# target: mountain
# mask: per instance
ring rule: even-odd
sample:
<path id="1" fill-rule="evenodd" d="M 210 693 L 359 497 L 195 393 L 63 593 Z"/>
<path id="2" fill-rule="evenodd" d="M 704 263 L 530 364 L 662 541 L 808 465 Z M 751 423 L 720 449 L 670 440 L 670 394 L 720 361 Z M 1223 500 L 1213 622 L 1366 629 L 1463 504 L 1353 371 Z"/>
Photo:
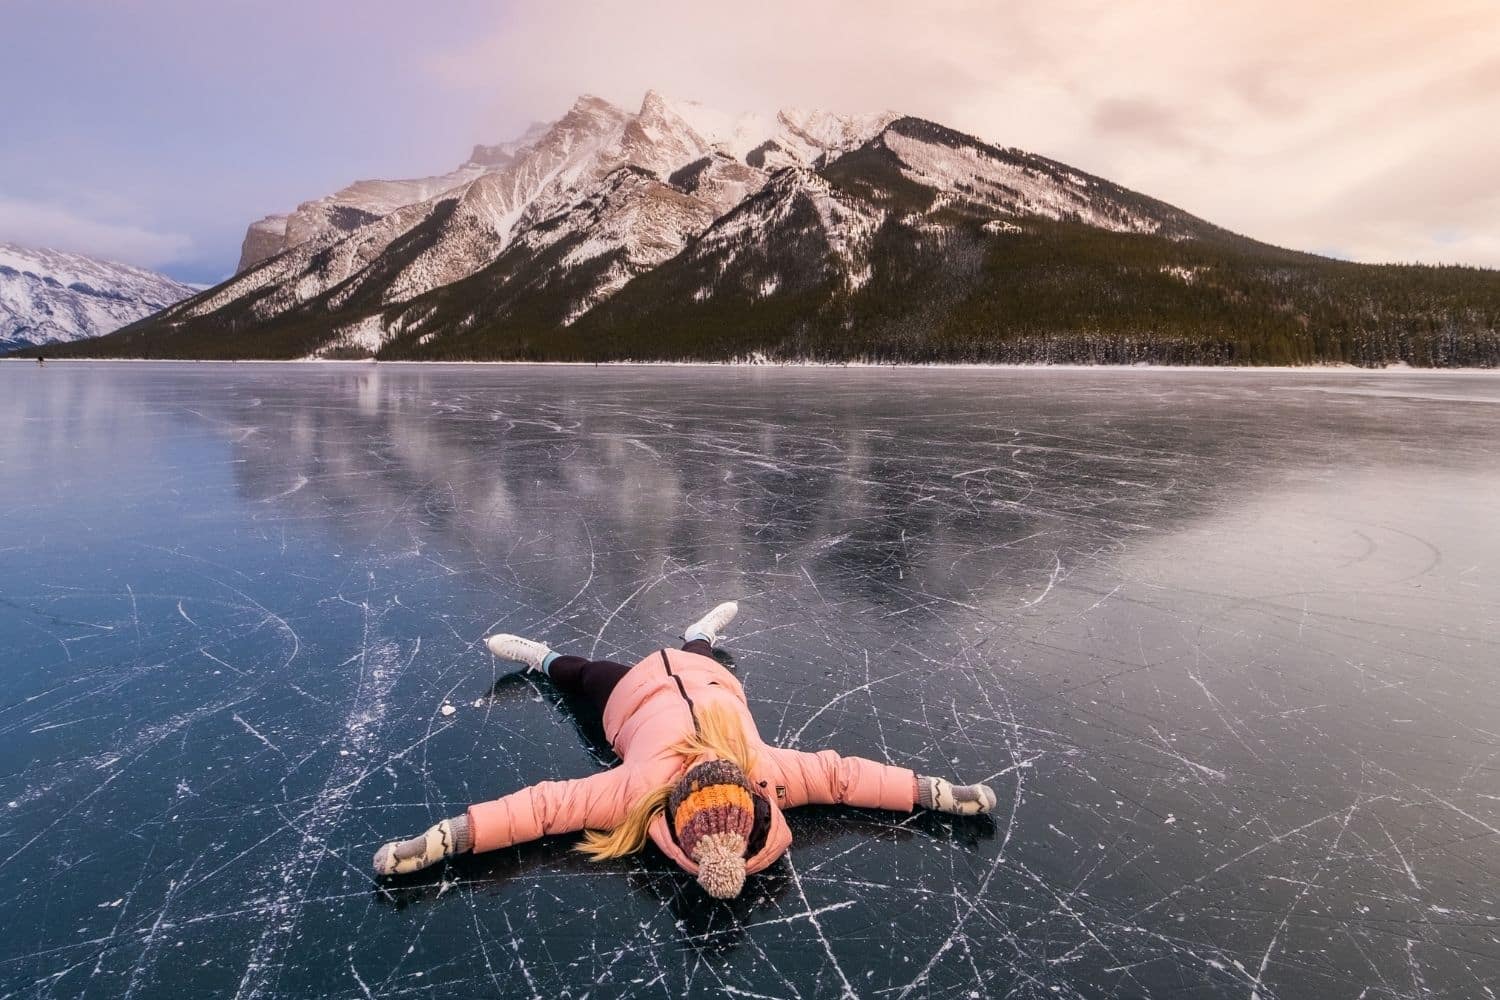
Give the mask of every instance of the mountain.
<path id="1" fill-rule="evenodd" d="M 75 355 L 179 357 L 341 357 L 569 360 L 772 358 L 818 360 L 1221 363 L 1500 364 L 1500 273 L 1476 269 L 1358 265 L 1277 248 L 1228 232 L 1172 206 L 1040 155 L 993 145 L 933 122 L 894 114 L 848 115 L 788 108 L 771 116 L 731 115 L 649 91 L 635 112 L 586 95 L 554 122 L 537 124 L 511 142 L 479 147 L 448 175 L 404 181 L 363 181 L 250 226 L 242 270 L 232 280 L 110 336 L 68 350 Z"/>
<path id="2" fill-rule="evenodd" d="M 195 289 L 158 273 L 78 254 L 0 242 L 0 352 L 96 337 L 133 322 L 196 293 Z"/>

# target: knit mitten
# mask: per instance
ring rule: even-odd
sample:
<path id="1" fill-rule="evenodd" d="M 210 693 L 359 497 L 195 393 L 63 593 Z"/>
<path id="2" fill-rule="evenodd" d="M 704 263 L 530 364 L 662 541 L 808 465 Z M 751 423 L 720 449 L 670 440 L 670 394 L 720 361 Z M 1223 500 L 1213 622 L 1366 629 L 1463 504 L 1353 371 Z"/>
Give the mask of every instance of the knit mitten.
<path id="1" fill-rule="evenodd" d="M 917 781 L 917 803 L 925 808 L 960 815 L 970 815 L 992 812 L 997 801 L 994 791 L 984 784 L 956 786 L 943 779 L 929 776 L 918 776 Z"/>
<path id="2" fill-rule="evenodd" d="M 467 813 L 437 823 L 422 834 L 407 840 L 386 842 L 374 855 L 373 866 L 377 876 L 411 873 L 428 867 L 450 856 L 471 851 L 473 844 Z"/>

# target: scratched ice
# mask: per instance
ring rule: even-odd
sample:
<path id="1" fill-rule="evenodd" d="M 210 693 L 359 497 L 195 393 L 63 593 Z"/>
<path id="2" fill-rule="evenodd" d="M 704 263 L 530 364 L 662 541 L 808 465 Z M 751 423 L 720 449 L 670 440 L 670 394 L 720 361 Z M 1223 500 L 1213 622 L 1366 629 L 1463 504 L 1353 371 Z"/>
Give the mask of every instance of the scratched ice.
<path id="1" fill-rule="evenodd" d="M 0 996 L 516 996 L 1493 998 L 1500 989 L 1500 527 L 1500 381 L 1480 376 L 1410 374 L 453 368 L 0 364 Z M 713 903 L 659 856 L 591 867 L 560 839 L 464 860 L 384 889 L 366 871 L 376 844 L 528 782 L 591 773 L 610 758 L 545 685 L 497 670 L 479 640 L 496 629 L 539 635 L 568 650 L 627 658 L 673 640 L 684 622 L 729 596 L 743 603 L 730 645 L 766 736 L 804 748 L 831 747 L 995 786 L 1001 802 L 993 822 L 832 809 L 793 812 L 794 850 L 732 905 Z"/>

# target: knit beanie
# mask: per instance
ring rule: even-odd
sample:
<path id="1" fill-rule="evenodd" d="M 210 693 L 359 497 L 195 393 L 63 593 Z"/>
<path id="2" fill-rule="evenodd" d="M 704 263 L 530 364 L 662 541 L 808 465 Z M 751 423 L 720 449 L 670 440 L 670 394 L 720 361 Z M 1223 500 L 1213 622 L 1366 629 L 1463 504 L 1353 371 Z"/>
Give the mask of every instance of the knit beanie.
<path id="1" fill-rule="evenodd" d="M 735 898 L 742 889 L 746 875 L 746 851 L 754 820 L 754 805 L 751 787 L 741 768 L 728 760 L 711 760 L 690 768 L 674 786 L 669 799 L 672 825 L 683 852 L 699 865 L 698 881 L 708 894 L 720 899 Z"/>

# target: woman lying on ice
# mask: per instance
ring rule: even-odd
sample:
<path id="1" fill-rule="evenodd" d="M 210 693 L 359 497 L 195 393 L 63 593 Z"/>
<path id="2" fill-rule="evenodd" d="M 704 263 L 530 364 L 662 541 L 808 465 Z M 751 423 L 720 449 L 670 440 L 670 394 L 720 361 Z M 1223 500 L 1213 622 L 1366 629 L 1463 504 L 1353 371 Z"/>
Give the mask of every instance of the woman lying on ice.
<path id="1" fill-rule="evenodd" d="M 486 639 L 492 654 L 544 672 L 561 691 L 580 697 L 602 715 L 603 731 L 623 763 L 608 771 L 576 780 L 545 781 L 496 800 L 469 806 L 466 814 L 443 820 L 416 838 L 384 844 L 373 857 L 377 875 L 412 873 L 457 853 L 488 851 L 554 834 L 586 830 L 577 849 L 600 861 L 639 852 L 648 837 L 713 896 L 724 900 L 739 895 L 746 876 L 770 866 L 793 841 L 782 811 L 805 804 L 837 804 L 911 812 L 916 806 L 962 815 L 991 812 L 996 796 L 987 785 L 955 786 L 940 778 L 915 775 L 913 771 L 827 750 L 815 754 L 768 746 L 757 732 L 741 684 L 710 655 L 719 633 L 737 615 L 737 604 L 727 601 L 687 629 L 683 649 L 656 651 L 634 666 L 558 654 L 541 643 L 504 633 Z"/>

